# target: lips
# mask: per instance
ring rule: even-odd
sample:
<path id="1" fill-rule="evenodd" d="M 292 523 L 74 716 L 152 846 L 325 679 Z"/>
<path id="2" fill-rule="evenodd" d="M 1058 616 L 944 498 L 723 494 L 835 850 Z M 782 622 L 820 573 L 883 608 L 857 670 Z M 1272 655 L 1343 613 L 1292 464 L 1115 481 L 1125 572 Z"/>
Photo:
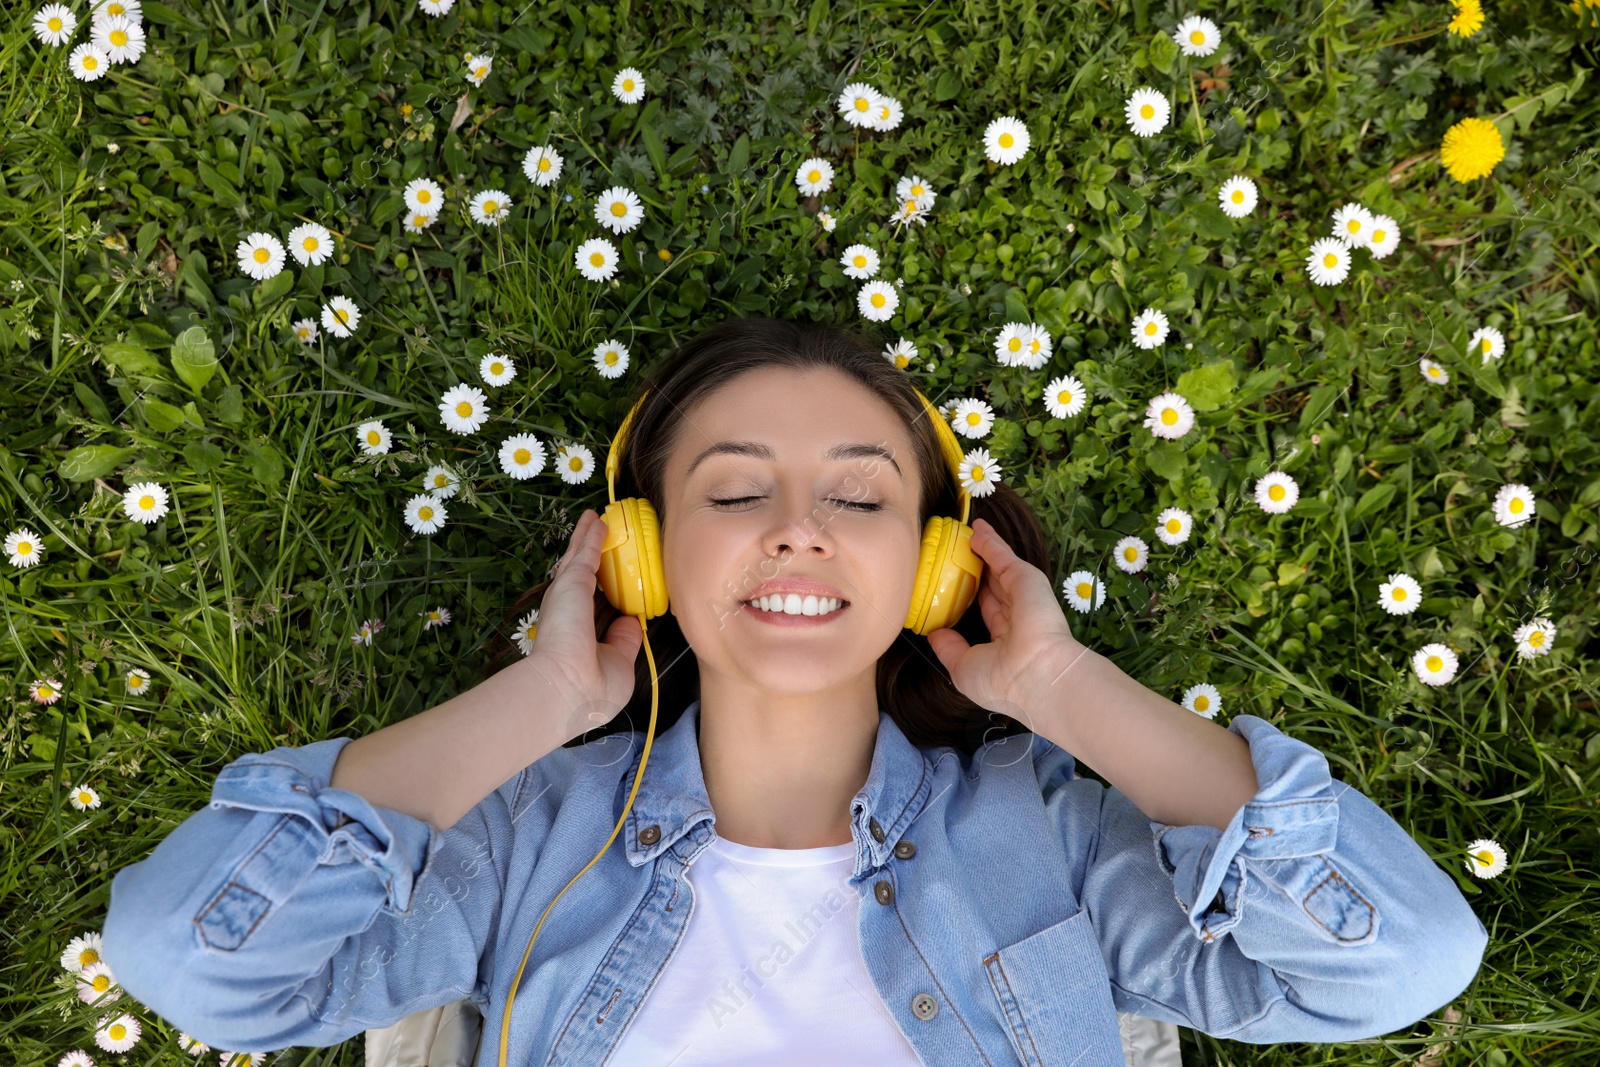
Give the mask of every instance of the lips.
<path id="1" fill-rule="evenodd" d="M 848 605 L 849 601 L 837 588 L 819 580 L 792 576 L 770 580 L 755 588 L 742 602 L 748 604 L 765 596 L 794 594 L 803 598 L 809 596 L 837 598 Z"/>

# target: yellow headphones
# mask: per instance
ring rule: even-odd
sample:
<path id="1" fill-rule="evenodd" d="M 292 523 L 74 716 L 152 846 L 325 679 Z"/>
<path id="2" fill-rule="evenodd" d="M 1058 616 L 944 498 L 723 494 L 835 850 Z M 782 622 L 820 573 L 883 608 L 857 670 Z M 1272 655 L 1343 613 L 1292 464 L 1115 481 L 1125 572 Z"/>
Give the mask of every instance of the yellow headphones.
<path id="1" fill-rule="evenodd" d="M 607 454 L 606 473 L 609 502 L 602 517 L 608 527 L 597 575 L 599 585 L 614 608 L 639 619 L 652 682 L 651 719 L 640 764 L 625 809 L 602 849 L 550 902 L 535 929 L 508 994 L 499 1045 L 498 1067 L 505 1067 L 512 1009 L 518 984 L 544 919 L 561 895 L 604 854 L 620 830 L 635 799 L 652 746 L 657 718 L 658 679 L 644 623 L 668 610 L 668 599 L 662 563 L 659 521 L 652 504 L 645 498 L 632 497 L 616 500 L 615 481 L 630 426 L 644 399 L 642 395 L 626 415 Z M 955 624 L 975 598 L 983 570 L 982 560 L 970 547 L 970 493 L 960 487 L 959 470 L 964 455 L 951 427 L 920 391 L 913 389 L 937 428 L 943 455 L 956 482 L 962 517 L 931 516 L 925 521 L 915 584 L 904 626 L 921 635 Z"/>

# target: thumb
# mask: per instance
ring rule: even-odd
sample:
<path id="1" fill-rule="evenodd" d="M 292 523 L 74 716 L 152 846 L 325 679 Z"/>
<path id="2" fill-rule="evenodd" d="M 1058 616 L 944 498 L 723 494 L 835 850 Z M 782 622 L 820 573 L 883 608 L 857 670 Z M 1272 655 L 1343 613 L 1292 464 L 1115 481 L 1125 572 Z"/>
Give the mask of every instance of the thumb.
<path id="1" fill-rule="evenodd" d="M 630 664 L 635 662 L 643 640 L 643 631 L 636 616 L 622 615 L 613 621 L 607 629 L 605 643 L 620 652 Z"/>
<path id="2" fill-rule="evenodd" d="M 970 643 L 953 628 L 943 627 L 930 631 L 926 636 L 928 643 L 945 667 L 951 669 L 955 661 L 959 661 L 970 647 Z"/>

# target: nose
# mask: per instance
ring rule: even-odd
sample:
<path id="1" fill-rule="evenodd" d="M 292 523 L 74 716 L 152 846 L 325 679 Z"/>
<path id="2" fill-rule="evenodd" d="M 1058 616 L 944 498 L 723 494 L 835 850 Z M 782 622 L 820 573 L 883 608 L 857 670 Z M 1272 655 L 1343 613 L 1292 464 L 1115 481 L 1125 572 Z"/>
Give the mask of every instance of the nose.
<path id="1" fill-rule="evenodd" d="M 774 515 L 773 524 L 763 536 L 763 547 L 769 556 L 783 557 L 785 553 L 795 554 L 810 550 L 823 557 L 832 556 L 835 546 L 828 513 L 819 507 L 808 493 L 790 495 L 780 493 L 782 500 Z"/>

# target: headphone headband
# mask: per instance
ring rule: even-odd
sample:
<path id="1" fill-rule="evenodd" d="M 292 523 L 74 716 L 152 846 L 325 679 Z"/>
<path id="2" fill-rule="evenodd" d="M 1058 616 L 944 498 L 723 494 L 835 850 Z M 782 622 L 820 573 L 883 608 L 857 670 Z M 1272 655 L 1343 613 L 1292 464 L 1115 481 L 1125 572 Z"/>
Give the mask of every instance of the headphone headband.
<path id="1" fill-rule="evenodd" d="M 956 485 L 956 493 L 961 505 L 961 521 L 965 524 L 968 520 L 971 501 L 970 493 L 960 487 L 960 467 L 964 459 L 964 454 L 952 428 L 922 392 L 913 385 L 913 391 L 935 426 L 941 453 Z M 630 409 L 620 425 L 607 454 L 606 475 L 609 501 L 616 502 L 614 479 L 620 470 L 621 457 L 634 418 L 649 393 L 647 388 Z"/>

